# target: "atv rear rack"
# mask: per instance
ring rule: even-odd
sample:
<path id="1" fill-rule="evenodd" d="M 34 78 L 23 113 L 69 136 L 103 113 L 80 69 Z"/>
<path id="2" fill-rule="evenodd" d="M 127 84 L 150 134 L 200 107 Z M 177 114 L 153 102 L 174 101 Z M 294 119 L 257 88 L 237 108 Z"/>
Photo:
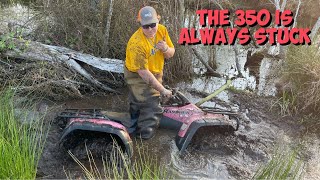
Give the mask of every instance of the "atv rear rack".
<path id="1" fill-rule="evenodd" d="M 95 119 L 100 118 L 109 119 L 106 116 L 101 113 L 101 109 L 99 108 L 88 109 L 82 108 L 84 109 L 66 109 L 58 115 L 58 117 L 63 118 L 90 118 Z"/>

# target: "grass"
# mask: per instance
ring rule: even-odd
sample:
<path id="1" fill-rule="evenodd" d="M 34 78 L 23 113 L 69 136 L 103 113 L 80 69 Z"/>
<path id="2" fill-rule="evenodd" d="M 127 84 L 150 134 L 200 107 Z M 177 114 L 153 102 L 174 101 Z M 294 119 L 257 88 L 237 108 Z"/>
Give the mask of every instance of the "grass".
<path id="1" fill-rule="evenodd" d="M 254 179 L 285 179 L 301 179 L 303 166 L 303 160 L 299 159 L 297 150 L 289 150 L 277 149 L 276 153 L 275 154 L 267 164 L 259 168 L 257 172 L 255 174 L 253 178 Z"/>
<path id="2" fill-rule="evenodd" d="M 142 146 L 137 148 L 138 152 L 137 156 L 134 161 L 130 161 L 120 149 L 117 145 L 113 153 L 113 157 L 117 157 L 116 159 L 111 157 L 111 161 L 103 160 L 103 172 L 98 168 L 90 151 L 88 151 L 89 162 L 89 166 L 86 166 L 71 153 L 69 152 L 70 156 L 79 164 L 83 171 L 83 178 L 88 179 L 134 179 L 174 179 L 173 175 L 170 175 L 163 165 L 160 165 L 154 157 L 150 156 L 146 147 Z M 287 148 L 288 149 L 282 149 L 278 148 L 273 156 L 270 161 L 266 164 L 260 167 L 256 172 L 253 179 L 270 179 L 274 180 L 281 179 L 300 179 L 302 176 L 304 166 L 303 162 L 300 158 L 297 149 L 292 150 Z M 119 168 L 119 161 L 123 162 L 121 163 L 123 168 Z M 68 179 L 72 179 L 70 175 L 67 175 Z"/>
<path id="3" fill-rule="evenodd" d="M 320 65 L 319 61 L 320 57 L 320 53 L 319 49 L 315 46 L 304 47 L 294 46 L 290 46 L 287 54 L 286 65 L 283 71 L 283 75 L 288 81 L 292 83 L 292 96 L 296 97 L 294 104 L 299 112 L 307 114 L 312 113 L 318 113 L 320 109 Z"/>
<path id="4" fill-rule="evenodd" d="M 14 105 L 13 101 L 14 97 L 14 93 L 8 90 L 1 93 L 0 98 L 0 152 L 2 152 L 0 159 L 0 179 L 36 179 L 37 168 L 38 162 L 40 158 L 44 144 L 46 135 L 45 128 L 42 124 L 42 119 L 35 119 L 29 123 L 22 123 L 16 115 L 14 111 Z M 22 121 L 26 121 L 26 112 L 25 115 L 22 115 Z"/>
<path id="5" fill-rule="evenodd" d="M 74 160 L 82 169 L 84 178 L 87 179 L 127 179 L 131 180 L 138 179 L 172 179 L 171 175 L 169 175 L 167 170 L 164 165 L 160 165 L 156 157 L 151 155 L 147 148 L 142 145 L 137 147 L 137 156 L 133 160 L 126 156 L 119 146 L 114 145 L 114 150 L 111 154 L 109 158 L 102 157 L 103 164 L 103 168 L 102 170 L 97 167 L 95 160 L 91 153 L 87 149 L 89 162 L 89 166 L 85 166 L 76 156 L 69 151 L 69 154 Z M 68 179 L 73 179 L 68 175 L 67 175 Z"/>
<path id="6" fill-rule="evenodd" d="M 272 104 L 271 109 L 274 107 L 279 108 L 281 116 L 292 116 L 296 114 L 297 113 L 296 104 L 297 97 L 293 94 L 289 92 L 284 91 L 283 93 L 282 91 L 282 96 L 278 99 Z"/>

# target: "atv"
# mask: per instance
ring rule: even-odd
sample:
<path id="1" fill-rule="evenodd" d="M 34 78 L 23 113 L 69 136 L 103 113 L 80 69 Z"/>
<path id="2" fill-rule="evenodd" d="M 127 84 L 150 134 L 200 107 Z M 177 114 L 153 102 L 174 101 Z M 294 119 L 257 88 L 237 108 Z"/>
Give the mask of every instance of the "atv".
<path id="1" fill-rule="evenodd" d="M 64 129 L 60 140 L 60 144 L 67 149 L 73 149 L 75 148 L 84 141 L 87 142 L 95 138 L 99 138 L 103 140 L 99 142 L 106 145 L 105 150 L 106 151 L 110 150 L 114 144 L 111 142 L 116 142 L 126 154 L 130 157 L 133 155 L 133 145 L 132 140 L 126 128 L 126 122 L 131 121 L 129 113 L 105 111 L 101 109 L 67 109 L 58 115 L 60 124 Z M 202 107 L 198 107 L 190 102 L 180 91 L 174 90 L 172 98 L 162 104 L 164 110 L 163 115 L 160 121 L 160 128 L 172 129 L 172 130 L 177 132 L 175 140 L 176 145 L 180 152 L 183 153 L 200 127 L 208 126 L 215 127 L 219 127 L 233 131 L 238 130 L 239 124 L 238 113 L 233 111 L 228 111 L 216 108 Z M 96 146 L 101 148 L 100 143 Z"/>

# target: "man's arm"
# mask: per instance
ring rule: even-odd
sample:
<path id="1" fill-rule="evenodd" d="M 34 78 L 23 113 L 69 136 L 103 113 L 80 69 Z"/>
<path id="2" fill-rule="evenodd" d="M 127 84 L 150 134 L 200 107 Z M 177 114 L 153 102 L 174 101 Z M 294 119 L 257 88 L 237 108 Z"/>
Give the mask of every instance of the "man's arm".
<path id="1" fill-rule="evenodd" d="M 167 46 L 169 48 L 165 51 L 163 51 L 164 57 L 167 59 L 171 58 L 171 56 L 172 58 L 175 52 L 175 48 L 171 48 Z"/>
<path id="2" fill-rule="evenodd" d="M 159 94 L 165 95 L 163 96 L 168 96 L 168 97 L 172 96 L 172 92 L 171 91 L 166 89 L 155 77 L 149 70 L 144 69 L 142 70 L 138 70 L 137 72 L 144 81 L 148 84 L 155 89 L 161 93 Z"/>
<path id="3" fill-rule="evenodd" d="M 173 57 L 173 56 L 175 52 L 175 48 L 171 47 L 169 47 L 167 43 L 164 41 L 162 40 L 158 42 L 156 46 L 157 46 L 157 48 L 161 50 L 163 53 L 165 58 L 167 59 Z"/>

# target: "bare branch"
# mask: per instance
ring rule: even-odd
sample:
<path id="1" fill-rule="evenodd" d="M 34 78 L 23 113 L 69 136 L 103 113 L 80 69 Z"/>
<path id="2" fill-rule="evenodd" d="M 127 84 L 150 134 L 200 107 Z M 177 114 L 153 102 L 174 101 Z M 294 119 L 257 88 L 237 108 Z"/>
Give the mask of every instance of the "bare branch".
<path id="1" fill-rule="evenodd" d="M 179 15 L 180 13 L 179 18 L 179 22 L 181 23 L 180 27 L 184 27 L 185 21 L 185 17 L 184 19 L 185 15 L 185 10 L 186 10 L 185 6 L 185 2 L 184 0 L 180 0 L 178 1 L 179 7 Z"/>
<path id="2" fill-rule="evenodd" d="M 205 62 L 205 61 L 201 56 L 196 50 L 195 48 L 191 48 L 196 57 L 199 59 L 202 64 L 206 67 L 209 72 L 214 73 L 216 72 Z"/>
<path id="3" fill-rule="evenodd" d="M 317 33 L 320 27 L 320 16 L 317 21 L 313 27 L 311 31 L 310 38 L 313 39 L 315 38 L 315 36 Z"/>
<path id="4" fill-rule="evenodd" d="M 236 67 L 240 78 L 241 76 L 241 78 L 244 77 L 241 71 L 239 60 L 238 54 L 239 56 L 238 50 L 234 44 L 233 49 L 235 53 L 235 57 Z"/>
<path id="5" fill-rule="evenodd" d="M 0 60 L 0 63 L 2 63 L 10 67 L 12 67 L 12 65 L 6 62 Z"/>
<path id="6" fill-rule="evenodd" d="M 107 21 L 105 29 L 105 41 L 104 46 L 106 50 L 106 53 L 108 53 L 109 49 L 109 37 L 110 29 L 111 21 L 113 10 L 113 0 L 110 0 L 109 7 L 108 15 L 107 17 Z"/>
<path id="7" fill-rule="evenodd" d="M 301 4 L 301 0 L 299 0 L 298 7 L 297 5 L 296 13 L 294 19 L 293 29 L 296 25 L 297 21 L 297 16 L 298 16 Z"/>
<path id="8" fill-rule="evenodd" d="M 275 2 L 271 0 L 268 1 L 273 4 L 275 6 L 276 6 Z"/>
<path id="9" fill-rule="evenodd" d="M 277 10 L 278 10 L 282 9 L 280 7 L 280 0 L 274 0 L 274 4 Z"/>
<path id="10" fill-rule="evenodd" d="M 222 5 L 216 1 L 212 1 L 217 5 L 218 5 L 221 10 L 223 9 Z"/>
<path id="11" fill-rule="evenodd" d="M 283 0 L 282 4 L 281 4 L 281 9 L 279 10 L 284 11 L 285 7 L 286 7 L 287 0 Z M 280 0 L 279 0 L 279 4 L 280 4 Z M 299 1 L 301 1 L 299 0 Z M 299 2 L 299 3 L 301 3 Z"/>

